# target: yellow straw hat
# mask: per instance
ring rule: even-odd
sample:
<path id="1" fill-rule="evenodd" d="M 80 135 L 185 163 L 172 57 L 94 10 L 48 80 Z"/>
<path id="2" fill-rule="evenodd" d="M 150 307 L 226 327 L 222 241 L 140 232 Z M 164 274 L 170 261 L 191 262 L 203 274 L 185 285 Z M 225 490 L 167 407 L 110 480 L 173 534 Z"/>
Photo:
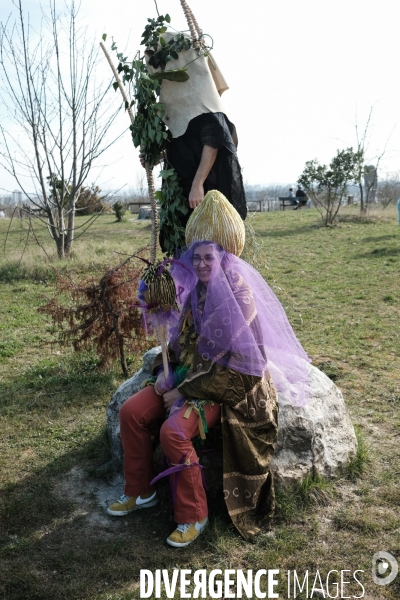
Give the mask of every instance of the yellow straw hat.
<path id="1" fill-rule="evenodd" d="M 243 250 L 245 242 L 245 229 L 243 221 L 237 211 L 229 202 L 223 194 L 216 190 L 212 190 L 207 193 L 199 206 L 194 210 L 187 223 L 185 235 L 187 244 L 199 241 L 210 241 L 218 244 L 227 251 L 239 257 Z"/>

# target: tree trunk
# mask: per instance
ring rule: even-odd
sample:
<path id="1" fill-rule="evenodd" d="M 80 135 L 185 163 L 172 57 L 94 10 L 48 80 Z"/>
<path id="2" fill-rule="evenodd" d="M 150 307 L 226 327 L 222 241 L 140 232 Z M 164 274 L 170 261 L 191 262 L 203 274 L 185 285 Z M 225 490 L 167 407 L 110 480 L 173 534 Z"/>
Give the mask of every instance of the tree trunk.
<path id="1" fill-rule="evenodd" d="M 66 241 L 65 248 L 65 253 L 66 257 L 70 257 L 72 250 L 73 243 L 74 239 L 75 221 L 76 205 L 76 196 L 71 194 L 69 202 L 69 211 L 68 213 Z"/>
<path id="2" fill-rule="evenodd" d="M 56 243 L 58 256 L 60 259 L 64 259 L 66 257 L 65 256 L 64 235 L 58 235 L 60 236 L 56 239 Z"/>
<path id="3" fill-rule="evenodd" d="M 360 195 L 360 213 L 361 215 L 365 215 L 367 212 L 367 208 L 364 201 L 364 192 L 363 187 L 361 183 L 359 183 Z"/>

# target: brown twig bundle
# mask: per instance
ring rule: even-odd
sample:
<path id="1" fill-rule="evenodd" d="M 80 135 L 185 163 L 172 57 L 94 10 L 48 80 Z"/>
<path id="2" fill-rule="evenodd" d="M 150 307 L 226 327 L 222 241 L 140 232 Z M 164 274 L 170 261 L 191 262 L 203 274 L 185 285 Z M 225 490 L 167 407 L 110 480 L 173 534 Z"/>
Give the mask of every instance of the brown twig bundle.
<path id="1" fill-rule="evenodd" d="M 154 329 L 161 345 L 165 378 L 167 378 L 169 374 L 168 358 L 167 351 L 167 322 L 171 311 L 177 311 L 178 307 L 176 301 L 176 289 L 174 281 L 167 267 L 168 259 L 166 261 L 148 265 L 143 272 L 141 278 L 148 288 L 139 295 L 141 299 L 146 303 L 146 310 L 152 317 Z"/>
<path id="2" fill-rule="evenodd" d="M 136 353 L 148 350 L 152 343 L 148 338 L 143 325 L 142 312 L 136 297 L 136 292 L 142 272 L 141 266 L 128 259 L 121 264 L 109 270 L 97 281 L 92 277 L 76 282 L 70 278 L 57 274 L 56 295 L 38 310 L 49 315 L 59 333 L 59 341 L 64 344 L 71 344 L 76 352 L 92 348 L 101 356 L 100 367 L 105 367 L 114 359 L 119 357 L 124 376 L 129 376 L 126 358 L 126 350 Z M 58 299 L 66 293 L 73 300 L 64 304 Z"/>

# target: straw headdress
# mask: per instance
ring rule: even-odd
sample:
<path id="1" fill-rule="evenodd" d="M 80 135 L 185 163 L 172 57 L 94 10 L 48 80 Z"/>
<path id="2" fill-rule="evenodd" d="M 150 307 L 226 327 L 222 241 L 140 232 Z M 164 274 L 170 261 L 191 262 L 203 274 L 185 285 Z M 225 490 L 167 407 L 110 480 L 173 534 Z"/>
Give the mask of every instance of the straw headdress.
<path id="1" fill-rule="evenodd" d="M 245 229 L 244 224 L 239 214 L 222 193 L 216 190 L 211 190 L 205 196 L 202 202 L 194 211 L 190 217 L 186 227 L 186 243 L 190 244 L 194 242 L 207 240 L 219 244 L 222 248 L 239 257 L 245 245 Z"/>

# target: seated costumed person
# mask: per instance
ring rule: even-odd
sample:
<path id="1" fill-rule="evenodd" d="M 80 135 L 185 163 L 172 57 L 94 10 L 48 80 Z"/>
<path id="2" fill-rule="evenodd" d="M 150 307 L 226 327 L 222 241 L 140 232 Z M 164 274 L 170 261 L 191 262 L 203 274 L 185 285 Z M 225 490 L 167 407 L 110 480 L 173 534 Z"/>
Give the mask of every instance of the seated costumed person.
<path id="1" fill-rule="evenodd" d="M 199 536 L 208 521 L 208 508 L 201 467 L 192 440 L 196 436 L 204 437 L 207 430 L 218 422 L 222 422 L 223 446 L 223 491 L 227 508 L 234 524 L 245 539 L 249 540 L 271 521 L 275 505 L 273 479 L 270 467 L 277 435 L 277 392 L 282 393 L 286 402 L 301 406 L 305 401 L 309 359 L 296 338 L 280 303 L 259 273 L 238 257 L 244 246 L 244 225 L 239 215 L 220 193 L 213 191 L 208 193 L 189 221 L 186 230 L 187 247 L 173 264 L 171 271 L 181 308 L 177 324 L 172 328 L 169 346 L 170 377 L 164 378 L 161 354 L 154 361 L 154 385 L 149 385 L 128 399 L 120 409 L 121 435 L 124 451 L 125 494 L 107 510 L 110 515 L 121 516 L 133 511 L 153 506 L 157 503 L 156 480 L 169 474 L 174 503 L 174 520 L 179 524 L 166 543 L 176 547 L 186 546 Z M 165 472 L 153 479 L 151 432 L 149 426 L 160 425 L 160 441 L 169 466 Z"/>
<path id="2" fill-rule="evenodd" d="M 178 52 L 176 57 L 167 63 L 168 72 L 184 68 L 188 76 L 188 80 L 179 82 L 161 78 L 160 95 L 159 99 L 165 110 L 163 120 L 169 131 L 169 137 L 165 154 L 166 168 L 173 166 L 178 175 L 188 210 L 180 211 L 175 210 L 175 219 L 179 214 L 179 225 L 185 227 L 193 209 L 199 205 L 208 191 L 219 190 L 237 210 L 243 220 L 247 216 L 247 208 L 241 171 L 236 150 L 238 141 L 235 126 L 228 120 L 220 95 L 229 88 L 213 57 L 205 56 L 193 47 Z M 148 72 L 153 75 L 166 73 L 159 67 L 152 48 L 147 48 L 145 53 Z M 161 227 L 160 236 L 160 245 L 165 252 L 164 233 Z M 175 33 L 162 34 L 167 44 Z M 191 37 L 185 34 L 185 39 L 193 41 Z M 141 162 L 144 166 L 144 156 Z"/>

